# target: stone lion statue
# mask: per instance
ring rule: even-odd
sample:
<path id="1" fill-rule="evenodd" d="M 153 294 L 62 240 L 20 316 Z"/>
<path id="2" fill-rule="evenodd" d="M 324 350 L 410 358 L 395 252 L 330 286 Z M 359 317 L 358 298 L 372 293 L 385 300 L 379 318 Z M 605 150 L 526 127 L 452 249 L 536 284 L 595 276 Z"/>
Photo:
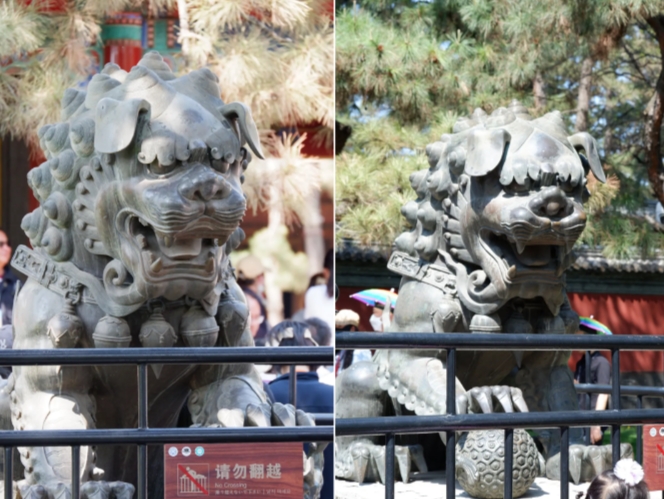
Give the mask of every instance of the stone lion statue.
<path id="1" fill-rule="evenodd" d="M 556 111 L 534 120 L 516 100 L 507 108 L 501 108 L 488 115 L 478 108 L 471 117 L 458 120 L 452 132 L 426 148 L 430 168 L 412 174 L 409 180 L 418 197 L 401 208 L 411 228 L 398 237 L 387 267 L 402 277 L 391 331 L 448 333 L 453 332 L 573 334 L 578 330 L 578 315 L 570 308 L 565 291 L 565 271 L 573 261 L 571 250 L 587 223 L 583 203 L 587 199 L 586 178 L 590 171 L 601 182 L 606 181 L 594 140 L 587 132 L 567 135 L 561 115 Z M 504 411 L 553 411 L 579 408 L 571 372 L 567 366 L 570 352 L 476 352 L 457 352 L 456 406 L 458 413 Z M 406 350 L 378 350 L 371 363 L 358 363 L 341 373 L 337 381 L 337 418 L 372 417 L 387 414 L 443 415 L 446 411 L 445 352 Z M 377 439 L 337 438 L 336 476 L 359 481 L 384 477 L 384 450 Z M 610 448 L 573 445 L 570 455 L 570 472 L 574 480 L 590 479 L 611 464 Z M 550 478 L 559 478 L 559 431 L 540 430 L 536 436 L 546 462 L 544 469 Z M 427 466 L 421 445 L 398 445 L 396 459 L 402 479 L 408 480 L 412 460 L 421 471 Z M 571 432 L 572 443 L 583 442 L 580 428 Z"/>
<path id="2" fill-rule="evenodd" d="M 244 297 L 233 276 L 228 255 L 245 237 L 239 226 L 247 205 L 240 185 L 252 154 L 262 157 L 258 134 L 247 105 L 221 102 L 217 77 L 206 68 L 176 78 L 159 54 L 153 51 L 128 73 L 111 63 L 91 79 L 86 91 L 69 88 L 62 101 L 62 122 L 44 127 L 38 133 L 47 162 L 29 172 L 28 180 L 41 206 L 24 218 L 22 225 L 34 249 L 19 247 L 12 265 L 28 277 L 15 302 L 14 347 L 32 349 L 116 347 L 196 347 L 253 346 Z M 137 427 L 136 366 L 43 366 L 15 367 L 7 387 L 13 427 L 19 430 L 111 428 Z M 268 404 L 258 372 L 248 364 L 152 366 L 149 376 L 148 422 L 151 427 L 175 427 L 182 406 L 187 403 L 195 426 L 313 425 L 311 417 L 289 406 Z M 132 498 L 136 481 L 136 447 L 121 446 L 81 447 L 80 474 L 83 496 Z M 19 448 L 25 478 L 17 484 L 22 498 L 68 497 L 72 471 L 69 448 Z M 320 455 L 310 455 L 305 487 L 307 497 L 317 497 L 322 484 Z M 159 497 L 163 489 L 161 451 L 149 452 L 150 496 Z"/>

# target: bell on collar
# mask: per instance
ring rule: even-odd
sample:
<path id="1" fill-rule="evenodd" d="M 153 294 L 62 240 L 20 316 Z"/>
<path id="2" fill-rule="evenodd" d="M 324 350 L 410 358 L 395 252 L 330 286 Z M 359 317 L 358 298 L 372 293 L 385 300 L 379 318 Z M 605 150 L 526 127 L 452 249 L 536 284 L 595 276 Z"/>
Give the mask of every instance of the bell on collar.
<path id="1" fill-rule="evenodd" d="M 160 347 L 172 347 L 178 339 L 172 327 L 164 318 L 161 309 L 157 307 L 145 323 L 141 326 L 139 338 L 143 347 L 153 348 Z M 150 364 L 156 377 L 159 378 L 163 365 L 159 364 Z"/>
<path id="2" fill-rule="evenodd" d="M 131 340 L 130 327 L 124 319 L 106 315 L 101 318 L 94 330 L 93 337 L 95 347 L 100 348 L 124 348 L 129 347 Z"/>
<path id="3" fill-rule="evenodd" d="M 65 306 L 61 312 L 50 319 L 47 326 L 47 334 L 50 338 L 56 348 L 74 348 L 77 344 L 84 330 L 84 326 L 82 321 L 77 315 L 75 310 L 73 301 L 68 298 L 65 302 Z"/>
<path id="4" fill-rule="evenodd" d="M 198 305 L 194 305 L 183 315 L 180 325 L 180 332 L 186 345 L 192 347 L 210 347 L 215 345 L 217 341 L 219 332 L 219 326 L 216 321 L 215 317 L 211 316 Z"/>

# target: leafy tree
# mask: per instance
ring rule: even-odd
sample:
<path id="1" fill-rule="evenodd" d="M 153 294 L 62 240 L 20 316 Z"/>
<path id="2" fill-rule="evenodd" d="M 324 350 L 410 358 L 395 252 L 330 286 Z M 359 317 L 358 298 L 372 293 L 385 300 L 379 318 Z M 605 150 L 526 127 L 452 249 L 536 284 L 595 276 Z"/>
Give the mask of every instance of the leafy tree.
<path id="1" fill-rule="evenodd" d="M 654 95 L 664 94 L 656 89 L 662 70 L 664 28 L 659 36 L 661 1 L 587 0 L 580 2 L 526 0 L 522 2 L 437 0 L 427 3 L 369 0 L 337 4 L 337 120 L 352 128 L 351 138 L 337 161 L 338 236 L 357 239 L 364 243 L 390 245 L 393 235 L 403 230 L 401 217 L 395 217 L 400 200 L 414 197 L 406 179 L 411 172 L 427 166 L 422 152 L 425 145 L 451 129 L 456 117 L 470 114 L 476 106 L 489 112 L 517 98 L 536 117 L 556 108 L 561 111 L 570 129 L 587 130 L 598 140 L 610 181 L 604 185 L 589 179 L 589 189 L 595 194 L 589 205 L 589 224 L 579 243 L 599 247 L 609 256 L 648 255 L 664 246 L 660 223 L 652 218 L 653 194 L 659 196 L 664 172 L 661 161 L 661 116 L 664 106 L 650 105 L 660 115 L 659 125 L 643 114 Z"/>
<path id="2" fill-rule="evenodd" d="M 37 131 L 42 125 L 58 121 L 62 94 L 70 86 L 83 85 L 98 68 L 93 49 L 101 45 L 102 27 L 107 16 L 120 11 L 132 11 L 154 16 L 177 9 L 179 17 L 181 51 L 175 58 L 175 73 L 182 74 L 205 65 L 220 77 L 221 97 L 226 101 L 242 101 L 248 105 L 259 130 L 266 160 L 254 159 L 246 175 L 245 191 L 251 208 L 269 210 L 269 231 L 280 244 L 266 246 L 262 256 L 275 261 L 271 268 L 276 276 L 286 254 L 281 250 L 286 242 L 284 224 L 302 222 L 305 242 L 319 239 L 306 247 L 311 267 L 317 271 L 323 266 L 324 248 L 321 234 L 320 191 L 332 192 L 332 160 L 311 158 L 302 153 L 303 137 L 298 134 L 298 125 L 315 125 L 318 131 L 312 140 L 332 145 L 334 113 L 333 23 L 330 0 L 65 0 L 62 9 L 54 9 L 51 0 L 2 0 L 0 7 L 0 137 L 8 134 L 38 146 Z M 271 320 L 274 324 L 280 320 L 283 307 L 278 280 L 268 278 Z M 300 290 L 309 275 L 292 274 L 299 281 L 286 289 Z M 299 259 L 283 268 L 302 266 Z M 293 133 L 277 133 L 285 128 Z"/>

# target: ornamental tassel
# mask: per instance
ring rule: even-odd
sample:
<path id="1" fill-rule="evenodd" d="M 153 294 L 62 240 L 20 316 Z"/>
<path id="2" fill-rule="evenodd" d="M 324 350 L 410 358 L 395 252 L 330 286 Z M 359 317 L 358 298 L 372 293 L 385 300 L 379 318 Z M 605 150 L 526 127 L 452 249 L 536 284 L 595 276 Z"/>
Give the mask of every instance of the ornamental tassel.
<path id="1" fill-rule="evenodd" d="M 147 321 L 141 326 L 139 338 L 143 347 L 151 348 L 162 347 L 172 347 L 178 339 L 172 327 L 165 319 L 162 313 L 161 309 L 155 309 Z M 156 377 L 159 378 L 163 365 L 159 364 L 150 364 Z"/>
<path id="2" fill-rule="evenodd" d="M 217 341 L 219 332 L 219 326 L 216 321 L 215 317 L 211 316 L 198 305 L 194 305 L 183 315 L 180 325 L 180 332 L 186 345 L 192 347 L 210 347 L 215 345 Z"/>
<path id="3" fill-rule="evenodd" d="M 98 348 L 128 348 L 132 340 L 129 326 L 124 319 L 106 315 L 101 318 L 98 323 L 93 334 L 94 345 Z"/>
<path id="4" fill-rule="evenodd" d="M 77 315 L 74 307 L 74 303 L 71 299 L 67 298 L 63 310 L 58 314 L 52 317 L 49 321 L 47 327 L 47 334 L 50 338 L 56 348 L 74 348 L 77 344 L 84 330 L 84 326 L 82 321 Z"/>

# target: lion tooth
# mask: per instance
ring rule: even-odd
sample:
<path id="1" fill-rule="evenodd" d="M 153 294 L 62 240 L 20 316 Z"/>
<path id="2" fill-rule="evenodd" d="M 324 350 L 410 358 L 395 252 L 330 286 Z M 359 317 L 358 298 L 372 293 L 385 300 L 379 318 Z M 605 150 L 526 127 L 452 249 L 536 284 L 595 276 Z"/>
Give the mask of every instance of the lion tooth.
<path id="1" fill-rule="evenodd" d="M 147 249 L 148 245 L 148 243 L 147 239 L 144 235 L 140 234 L 137 236 L 137 240 L 140 248 L 143 249 Z"/>
<path id="2" fill-rule="evenodd" d="M 517 273 L 516 267 L 517 266 L 513 265 L 508 269 L 507 274 L 507 275 L 510 279 L 514 279 L 516 276 L 516 271 Z"/>
<path id="3" fill-rule="evenodd" d="M 214 271 L 215 263 L 214 259 L 215 258 L 211 257 L 207 260 L 205 268 L 207 270 L 206 271 L 210 273 Z"/>
<path id="4" fill-rule="evenodd" d="M 146 227 L 148 226 L 147 221 L 146 223 L 143 219 L 139 218 L 138 219 L 139 223 L 144 226 Z"/>
<path id="5" fill-rule="evenodd" d="M 160 257 L 158 259 L 154 261 L 151 265 L 151 270 L 153 273 L 157 273 L 161 271 L 163 267 L 163 263 Z"/>
<path id="6" fill-rule="evenodd" d="M 173 237 L 171 236 L 164 236 L 163 241 L 165 247 L 170 248 L 173 244 Z"/>
<path id="7" fill-rule="evenodd" d="M 525 243 L 519 240 L 516 240 L 515 242 L 518 254 L 522 254 L 525 249 Z"/>

